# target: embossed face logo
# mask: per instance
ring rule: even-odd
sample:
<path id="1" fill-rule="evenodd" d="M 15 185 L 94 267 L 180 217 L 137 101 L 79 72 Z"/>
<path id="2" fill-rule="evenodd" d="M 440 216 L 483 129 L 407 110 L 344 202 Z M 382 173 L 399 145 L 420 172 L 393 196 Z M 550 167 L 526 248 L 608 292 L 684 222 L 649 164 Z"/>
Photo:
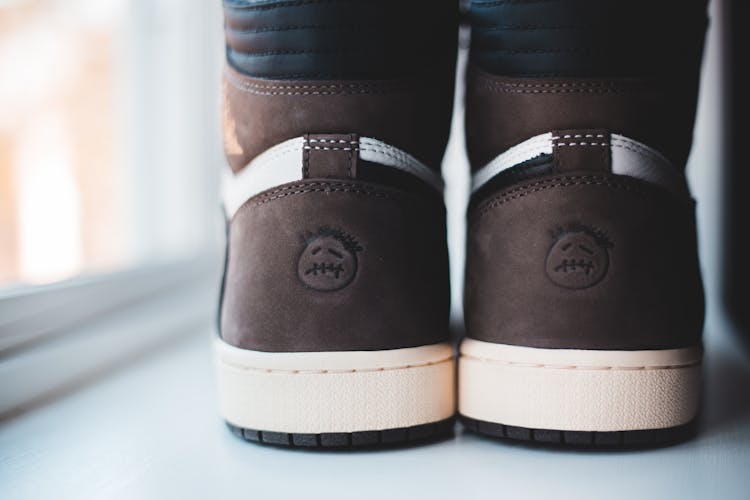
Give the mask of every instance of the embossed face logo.
<path id="1" fill-rule="evenodd" d="M 549 278 L 557 285 L 565 288 L 580 289 L 590 287 L 601 281 L 607 273 L 609 266 L 609 249 L 613 246 L 604 232 L 598 229 L 580 224 L 572 224 L 566 228 L 558 228 L 553 234 L 555 241 L 548 253 L 546 261 L 546 272 Z"/>
<path id="2" fill-rule="evenodd" d="M 305 237 L 307 245 L 300 256 L 298 263 L 298 277 L 306 286 L 319 291 L 333 291 L 341 289 L 351 283 L 357 273 L 358 265 L 357 253 L 362 251 L 362 247 L 352 236 L 340 230 L 327 227 L 321 227 L 316 234 L 310 234 Z"/>

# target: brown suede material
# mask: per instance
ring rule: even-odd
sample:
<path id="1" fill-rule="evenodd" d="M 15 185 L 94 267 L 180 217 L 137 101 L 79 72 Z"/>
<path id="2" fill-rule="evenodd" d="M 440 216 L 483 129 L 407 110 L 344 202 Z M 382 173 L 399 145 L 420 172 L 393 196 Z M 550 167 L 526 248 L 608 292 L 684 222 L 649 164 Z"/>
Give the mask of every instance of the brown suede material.
<path id="1" fill-rule="evenodd" d="M 357 181 L 316 179 L 287 184 L 252 198 L 236 214 L 230 224 L 228 261 L 221 317 L 221 335 L 226 342 L 241 348 L 273 352 L 367 350 L 391 349 L 437 343 L 448 339 L 449 286 L 443 203 L 438 195 L 430 199 Z"/>
<path id="2" fill-rule="evenodd" d="M 600 129 L 589 129 L 585 130 L 562 130 L 553 132 L 553 151 L 554 171 L 559 173 L 572 172 L 583 170 L 607 173 L 611 171 L 611 150 L 610 135 L 607 131 Z"/>
<path id="3" fill-rule="evenodd" d="M 507 149 L 531 137 L 554 130 L 581 129 L 604 129 L 624 135 L 649 145 L 663 153 L 676 165 L 684 165 L 690 148 L 696 99 L 695 85 L 678 83 L 673 85 L 637 79 L 535 79 L 513 78 L 490 75 L 472 67 L 467 74 L 466 109 L 466 137 L 468 154 L 473 170 L 478 169 Z"/>
<path id="4" fill-rule="evenodd" d="M 438 171 L 448 137 L 453 97 L 453 74 L 438 78 L 355 81 L 284 81 L 253 79 L 227 66 L 224 81 L 224 138 L 226 154 L 231 167 L 236 172 L 261 152 L 283 141 L 309 133 L 340 134 L 356 133 L 360 136 L 376 138 L 408 152 Z"/>
<path id="5" fill-rule="evenodd" d="M 499 192 L 474 204 L 469 213 L 465 297 L 465 319 L 468 336 L 482 341 L 545 348 L 628 350 L 673 348 L 698 345 L 702 330 L 704 307 L 697 253 L 693 202 L 688 198 L 680 199 L 650 184 L 624 176 L 580 172 L 554 175 L 524 182 Z"/>
<path id="6" fill-rule="evenodd" d="M 357 163 L 359 155 L 357 134 L 306 134 L 304 138 L 304 144 L 302 174 L 302 178 L 357 179 Z"/>

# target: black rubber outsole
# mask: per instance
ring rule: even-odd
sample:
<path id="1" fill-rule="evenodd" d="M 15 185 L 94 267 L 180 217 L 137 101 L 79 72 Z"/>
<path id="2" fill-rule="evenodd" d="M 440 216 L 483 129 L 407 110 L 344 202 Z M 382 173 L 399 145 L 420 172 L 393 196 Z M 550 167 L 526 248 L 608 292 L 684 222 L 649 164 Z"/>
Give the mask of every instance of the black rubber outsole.
<path id="1" fill-rule="evenodd" d="M 346 433 L 292 433 L 278 432 L 241 428 L 227 422 L 227 426 L 233 434 L 247 441 L 261 444 L 294 448 L 315 449 L 358 449 L 403 446 L 448 437 L 453 434 L 455 418 L 451 418 L 441 421 L 409 427 L 370 431 L 362 431 Z"/>
<path id="2" fill-rule="evenodd" d="M 558 446 L 588 448 L 643 448 L 670 445 L 685 441 L 694 435 L 697 429 L 694 421 L 687 424 L 675 427 L 660 429 L 621 431 L 606 432 L 588 431 L 567 431 L 543 429 L 536 429 L 506 425 L 459 416 L 460 421 L 466 429 L 475 433 L 495 438 L 514 440 L 532 444 L 537 444 L 545 446 Z"/>

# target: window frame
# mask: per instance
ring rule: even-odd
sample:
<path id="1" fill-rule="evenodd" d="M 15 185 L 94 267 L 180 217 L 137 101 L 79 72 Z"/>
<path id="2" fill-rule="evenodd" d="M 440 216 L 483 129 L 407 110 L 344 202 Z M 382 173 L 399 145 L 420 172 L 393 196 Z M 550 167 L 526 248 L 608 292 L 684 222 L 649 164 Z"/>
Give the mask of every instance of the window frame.
<path id="1" fill-rule="evenodd" d="M 116 55 L 127 73 L 118 83 L 115 111 L 123 114 L 122 132 L 126 134 L 128 165 L 122 181 L 130 187 L 147 188 L 142 203 L 130 203 L 130 236 L 136 246 L 131 262 L 116 271 L 91 273 L 44 285 L 0 285 L 0 421 L 17 414 L 149 352 L 170 341 L 177 341 L 196 328 L 214 330 L 218 296 L 222 212 L 218 200 L 220 172 L 224 166 L 220 137 L 219 96 L 222 53 L 220 3 L 211 2 L 129 2 L 123 42 Z M 170 144 L 164 147 L 155 133 L 165 126 L 164 115 L 181 106 L 191 107 L 176 131 L 169 128 Z M 154 221 L 165 218 L 191 228 L 187 236 L 164 245 L 164 225 Z M 165 90 L 178 84 L 181 98 L 156 107 Z M 153 168 L 169 160 L 168 173 Z M 191 145 L 188 151 L 180 151 L 180 144 Z M 163 204 L 167 213 L 158 213 Z"/>
<path id="2" fill-rule="evenodd" d="M 179 337 L 199 326 L 208 332 L 214 329 L 218 296 L 218 259 L 214 252 L 205 252 L 182 261 L 150 265 L 112 273 L 78 277 L 63 282 L 47 285 L 15 287 L 0 292 L 0 419 L 17 414 L 37 402 L 89 380 L 96 374 L 112 368 L 139 354 L 143 354 L 170 340 L 177 341 Z"/>

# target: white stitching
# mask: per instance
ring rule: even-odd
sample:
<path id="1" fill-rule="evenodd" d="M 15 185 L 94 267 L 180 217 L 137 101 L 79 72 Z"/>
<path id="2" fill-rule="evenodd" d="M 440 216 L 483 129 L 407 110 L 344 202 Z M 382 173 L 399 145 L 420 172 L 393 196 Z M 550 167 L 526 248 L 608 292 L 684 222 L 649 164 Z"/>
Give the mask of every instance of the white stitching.
<path id="1" fill-rule="evenodd" d="M 402 154 L 398 154 L 392 151 L 374 146 L 369 145 L 361 147 L 361 151 L 367 151 L 376 153 L 380 153 L 384 155 L 403 162 L 407 162 L 409 158 Z"/>
<path id="2" fill-rule="evenodd" d="M 629 150 L 633 152 L 641 154 L 645 156 L 663 161 L 660 153 L 649 148 L 643 145 L 639 144 L 634 141 L 626 140 L 618 138 L 614 138 L 612 141 L 612 146 L 618 147 Z"/>
<path id="3" fill-rule="evenodd" d="M 454 360 L 452 355 L 443 359 L 417 364 L 411 364 L 393 367 L 382 367 L 366 369 L 355 369 L 325 370 L 297 370 L 277 369 L 241 366 L 233 363 L 229 360 L 224 360 L 225 363 L 235 368 L 251 371 L 257 371 L 269 373 L 281 373 L 297 375 L 298 374 L 330 374 L 353 373 L 360 373 L 377 372 L 427 367 L 448 362 Z"/>
<path id="4" fill-rule="evenodd" d="M 242 80 L 242 77 L 238 77 L 228 71 L 225 71 L 225 75 L 228 80 L 241 90 L 245 90 L 249 88 L 266 90 L 271 89 L 297 90 L 298 89 L 334 89 L 338 90 L 355 89 L 360 89 L 363 87 L 379 87 L 376 85 L 364 83 L 350 84 L 325 84 L 303 85 L 270 85 L 263 83 L 254 83 Z"/>
<path id="5" fill-rule="evenodd" d="M 420 169 L 414 166 L 411 162 L 409 158 L 404 154 L 397 154 L 391 151 L 371 146 L 365 146 L 360 148 L 361 151 L 371 152 L 384 155 L 393 159 L 401 163 L 402 168 L 412 173 L 419 175 Z"/>
<path id="6" fill-rule="evenodd" d="M 348 95 L 371 94 L 381 94 L 404 91 L 417 90 L 417 86 L 411 85 L 407 82 L 394 84 L 390 86 L 379 84 L 331 84 L 309 85 L 275 85 L 255 84 L 239 80 L 237 76 L 225 71 L 225 81 L 239 91 L 262 96 L 287 95 L 285 96 L 306 95 Z M 279 91 L 269 91 L 266 89 L 331 89 L 313 91 L 309 90 Z"/>
<path id="7" fill-rule="evenodd" d="M 314 143 L 312 142 L 329 143 L 350 144 L 358 144 L 358 141 L 337 140 L 317 139 L 307 139 L 307 142 Z"/>
<path id="8" fill-rule="evenodd" d="M 309 150 L 315 150 L 338 151 L 358 151 L 360 148 L 340 147 L 333 147 L 315 146 L 311 146 L 305 145 L 302 149 Z"/>
<path id="9" fill-rule="evenodd" d="M 555 136 L 550 139 L 555 140 L 562 138 L 604 138 L 607 136 L 603 134 L 574 134 L 572 135 L 568 134 L 564 134 L 566 135 L 559 136 Z"/>
<path id="10" fill-rule="evenodd" d="M 554 369 L 570 369 L 593 370 L 603 370 L 628 371 L 651 370 L 672 369 L 687 368 L 701 364 L 700 360 L 682 364 L 670 365 L 649 365 L 629 367 L 627 366 L 596 366 L 576 365 L 542 364 L 509 361 L 486 358 L 464 354 L 459 355 L 462 357 L 486 363 L 498 364 L 511 367 Z"/>

